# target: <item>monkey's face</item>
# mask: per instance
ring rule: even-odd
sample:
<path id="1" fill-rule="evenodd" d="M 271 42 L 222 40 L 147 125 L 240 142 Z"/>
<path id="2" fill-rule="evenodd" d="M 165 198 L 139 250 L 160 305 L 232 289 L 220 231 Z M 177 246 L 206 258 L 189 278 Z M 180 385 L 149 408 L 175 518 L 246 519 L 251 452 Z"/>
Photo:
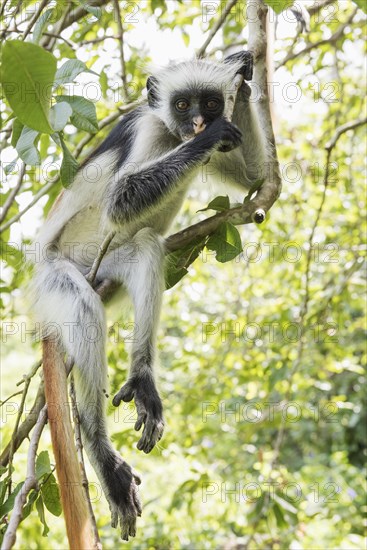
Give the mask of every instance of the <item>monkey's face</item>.
<path id="1" fill-rule="evenodd" d="M 170 119 L 169 128 L 177 137 L 183 141 L 189 140 L 202 131 L 215 120 L 223 115 L 224 109 L 224 101 L 223 94 L 217 90 L 208 88 L 205 92 L 197 90 L 187 90 L 172 94 L 170 102 Z"/>

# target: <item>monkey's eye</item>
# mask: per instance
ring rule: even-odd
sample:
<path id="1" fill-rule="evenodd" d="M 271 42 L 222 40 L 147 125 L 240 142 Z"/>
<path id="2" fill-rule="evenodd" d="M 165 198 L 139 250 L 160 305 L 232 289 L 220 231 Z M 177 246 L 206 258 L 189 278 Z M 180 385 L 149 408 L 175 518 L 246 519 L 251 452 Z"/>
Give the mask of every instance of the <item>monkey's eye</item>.
<path id="1" fill-rule="evenodd" d="M 188 101 L 181 99 L 182 100 L 178 100 L 175 104 L 175 106 L 177 110 L 182 112 L 188 110 L 189 106 L 189 105 Z"/>
<path id="2" fill-rule="evenodd" d="M 219 102 L 215 99 L 211 99 L 207 101 L 206 105 L 207 109 L 212 110 L 216 110 L 218 108 L 219 104 Z"/>

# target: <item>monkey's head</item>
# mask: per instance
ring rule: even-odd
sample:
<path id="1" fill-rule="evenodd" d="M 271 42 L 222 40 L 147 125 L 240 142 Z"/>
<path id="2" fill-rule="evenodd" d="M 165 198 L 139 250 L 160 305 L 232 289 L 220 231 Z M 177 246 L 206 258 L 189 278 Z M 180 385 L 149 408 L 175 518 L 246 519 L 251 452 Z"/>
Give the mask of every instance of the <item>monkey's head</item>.
<path id="1" fill-rule="evenodd" d="M 226 104 L 226 96 L 230 91 L 234 77 L 241 64 L 240 62 L 227 64 L 201 60 L 195 60 L 171 65 L 147 79 L 148 103 L 155 113 L 164 123 L 170 132 L 182 141 L 190 139 L 202 131 L 216 119 L 223 116 Z"/>

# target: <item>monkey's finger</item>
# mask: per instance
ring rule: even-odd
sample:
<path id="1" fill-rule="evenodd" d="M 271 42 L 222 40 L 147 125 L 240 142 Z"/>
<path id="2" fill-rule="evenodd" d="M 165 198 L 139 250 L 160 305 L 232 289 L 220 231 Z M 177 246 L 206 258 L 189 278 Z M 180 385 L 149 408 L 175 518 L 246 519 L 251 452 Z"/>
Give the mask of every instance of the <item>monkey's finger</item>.
<path id="1" fill-rule="evenodd" d="M 133 493 L 133 499 L 136 510 L 139 517 L 142 515 L 142 506 L 137 492 L 134 488 Z"/>
<path id="2" fill-rule="evenodd" d="M 147 454 L 153 449 L 155 443 L 154 440 L 152 444 L 151 440 L 150 435 L 147 430 L 147 425 L 146 423 L 142 436 L 139 441 L 137 445 L 137 449 Z"/>
<path id="3" fill-rule="evenodd" d="M 122 540 L 128 541 L 130 536 L 134 537 L 136 534 L 136 518 L 135 509 L 134 512 L 128 508 L 123 514 L 120 514 L 120 522 L 121 536 Z M 131 509 L 133 506 L 132 501 L 129 505 Z"/>
<path id="4" fill-rule="evenodd" d="M 137 484 L 135 485 L 140 485 L 142 482 L 142 480 L 138 473 L 134 470 L 132 470 L 132 474 L 135 482 Z"/>
<path id="5" fill-rule="evenodd" d="M 114 406 L 117 406 L 122 402 L 120 401 L 129 402 L 133 399 L 134 395 L 134 391 L 128 383 L 124 385 L 114 397 L 112 402 Z"/>
<path id="6" fill-rule="evenodd" d="M 117 511 L 111 511 L 111 527 L 116 528 L 118 525 L 118 515 Z"/>
<path id="7" fill-rule="evenodd" d="M 137 448 L 147 454 L 151 452 L 155 445 L 156 441 L 154 437 L 154 433 L 156 426 L 155 420 L 148 420 L 145 424 L 144 430 L 142 436 L 142 437 L 138 443 Z"/>
<path id="8" fill-rule="evenodd" d="M 134 426 L 135 431 L 139 431 L 144 423 L 145 423 L 147 417 L 147 413 L 145 409 L 141 411 L 138 411 L 138 418 Z"/>

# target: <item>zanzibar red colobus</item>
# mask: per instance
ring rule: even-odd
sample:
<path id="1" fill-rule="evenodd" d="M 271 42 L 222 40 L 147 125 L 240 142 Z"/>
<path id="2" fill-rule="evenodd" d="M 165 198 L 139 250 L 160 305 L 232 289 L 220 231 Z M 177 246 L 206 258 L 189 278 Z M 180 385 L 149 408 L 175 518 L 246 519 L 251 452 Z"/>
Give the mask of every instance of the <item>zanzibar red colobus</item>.
<path id="1" fill-rule="evenodd" d="M 53 327 L 59 326 L 59 345 L 73 361 L 84 447 L 100 480 L 111 510 L 113 527 L 120 522 L 122 539 L 135 535 L 136 519 L 142 512 L 137 492 L 138 476 L 113 448 L 107 435 L 105 413 L 107 394 L 106 329 L 103 304 L 96 290 L 106 280 L 119 283 L 131 299 L 134 309 L 136 329 L 131 355 L 131 367 L 127 381 L 113 399 L 114 405 L 134 400 L 137 412 L 136 430 L 143 429 L 137 448 L 148 454 L 162 437 L 164 426 L 162 404 L 155 383 L 153 369 L 156 335 L 164 286 L 164 237 L 181 206 L 191 182 L 199 178 L 204 165 L 207 173 L 245 190 L 261 178 L 265 168 L 267 146 L 256 112 L 256 105 L 250 101 L 251 90 L 248 84 L 243 83 L 237 95 L 232 123 L 226 119 L 226 90 L 230 89 L 236 74 L 241 73 L 247 81 L 252 79 L 252 55 L 246 51 L 229 56 L 222 62 L 195 60 L 171 64 L 147 80 L 148 103 L 127 114 L 82 165 L 71 186 L 60 194 L 38 236 L 44 259 L 36 265 L 33 283 L 33 308 L 36 318 L 44 328 L 43 337 L 51 336 Z M 85 278 L 94 260 L 83 253 L 90 242 L 100 245 L 111 229 L 117 233 L 102 261 L 94 285 L 90 285 Z M 86 340 L 82 329 L 88 324 L 101 326 L 100 338 Z M 123 261 L 134 249 L 136 261 Z"/>

